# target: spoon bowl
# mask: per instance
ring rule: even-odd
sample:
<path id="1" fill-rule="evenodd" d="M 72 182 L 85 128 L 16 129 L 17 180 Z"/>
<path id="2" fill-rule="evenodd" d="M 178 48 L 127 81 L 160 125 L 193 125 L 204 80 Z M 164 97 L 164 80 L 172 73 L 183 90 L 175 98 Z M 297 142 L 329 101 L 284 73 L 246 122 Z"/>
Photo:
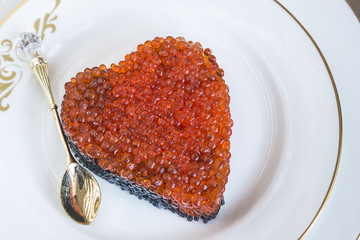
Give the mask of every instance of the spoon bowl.
<path id="1" fill-rule="evenodd" d="M 99 186 L 95 178 L 86 170 L 76 163 L 74 162 L 68 165 L 63 176 L 60 195 L 62 204 L 65 210 L 71 218 L 79 223 L 84 224 L 89 224 L 94 221 L 97 215 L 99 208 L 101 195 Z"/>

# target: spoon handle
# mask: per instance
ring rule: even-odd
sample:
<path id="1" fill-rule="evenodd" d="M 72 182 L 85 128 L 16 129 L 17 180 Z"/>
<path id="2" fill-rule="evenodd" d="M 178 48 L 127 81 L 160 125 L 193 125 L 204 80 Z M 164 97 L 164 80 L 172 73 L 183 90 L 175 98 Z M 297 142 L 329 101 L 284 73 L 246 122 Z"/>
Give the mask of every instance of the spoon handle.
<path id="1" fill-rule="evenodd" d="M 65 151 L 66 159 L 66 166 L 67 166 L 73 162 L 71 153 L 69 148 L 66 142 L 61 124 L 60 118 L 57 110 L 57 106 L 54 100 L 49 79 L 48 69 L 48 65 L 46 60 L 42 57 L 38 56 L 33 59 L 29 62 L 30 67 L 37 79 L 46 95 L 47 99 L 49 103 L 49 107 L 53 114 L 55 119 L 56 125 L 60 138 L 61 141 Z"/>
<path id="2" fill-rule="evenodd" d="M 53 114 L 55 119 L 57 129 L 59 133 L 60 138 L 65 151 L 66 157 L 66 166 L 70 165 L 74 161 L 71 154 L 67 143 L 66 142 L 61 124 L 60 118 L 57 110 L 57 106 L 54 100 L 52 92 L 49 78 L 48 65 L 46 60 L 43 55 L 42 43 L 39 37 L 32 33 L 23 33 L 20 37 L 19 42 L 21 47 L 27 54 L 30 59 L 29 65 L 33 73 L 36 77 L 46 95 L 47 99 L 49 103 L 49 107 Z"/>

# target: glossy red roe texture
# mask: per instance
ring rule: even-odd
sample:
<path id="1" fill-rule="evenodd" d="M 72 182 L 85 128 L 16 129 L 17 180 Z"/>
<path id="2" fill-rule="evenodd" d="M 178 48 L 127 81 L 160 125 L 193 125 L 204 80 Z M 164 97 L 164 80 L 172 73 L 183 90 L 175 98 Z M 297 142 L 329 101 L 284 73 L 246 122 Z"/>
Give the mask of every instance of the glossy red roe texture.
<path id="1" fill-rule="evenodd" d="M 90 69 L 88 68 L 78 74 L 65 84 L 65 93 L 61 111 L 61 116 L 65 132 L 83 153 L 92 158 L 96 158 L 100 167 L 109 171 L 170 200 L 172 205 L 177 206 L 182 212 L 195 217 L 210 215 L 219 209 L 230 170 L 229 161 L 231 156 L 229 139 L 232 133 L 233 122 L 231 118 L 229 105 L 230 101 L 229 90 L 223 78 L 224 72 L 218 65 L 215 57 L 210 49 L 203 49 L 201 44 L 188 41 L 181 37 L 175 38 L 171 37 L 161 38 L 157 37 L 138 46 L 137 50 L 127 55 L 117 64 L 111 64 L 110 69 L 103 65 Z"/>

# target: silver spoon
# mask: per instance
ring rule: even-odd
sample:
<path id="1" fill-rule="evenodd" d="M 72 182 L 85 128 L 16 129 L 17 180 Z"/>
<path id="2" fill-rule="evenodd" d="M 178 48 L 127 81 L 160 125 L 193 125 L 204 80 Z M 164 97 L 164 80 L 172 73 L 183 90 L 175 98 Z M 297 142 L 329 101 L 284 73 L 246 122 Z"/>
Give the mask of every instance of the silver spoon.
<path id="1" fill-rule="evenodd" d="M 49 78 L 47 61 L 44 57 L 43 51 L 42 42 L 39 36 L 33 33 L 23 33 L 20 35 L 19 42 L 20 46 L 30 59 L 29 64 L 32 71 L 38 80 L 44 91 L 48 100 L 50 109 L 55 117 L 56 125 L 58 131 L 65 150 L 66 158 L 66 170 L 63 177 L 61 185 L 60 198 L 64 209 L 71 218 L 79 223 L 88 225 L 93 222 L 97 215 L 101 199 L 101 192 L 97 181 L 89 172 L 78 164 L 77 164 L 72 155 L 66 142 L 55 102 L 52 93 Z"/>

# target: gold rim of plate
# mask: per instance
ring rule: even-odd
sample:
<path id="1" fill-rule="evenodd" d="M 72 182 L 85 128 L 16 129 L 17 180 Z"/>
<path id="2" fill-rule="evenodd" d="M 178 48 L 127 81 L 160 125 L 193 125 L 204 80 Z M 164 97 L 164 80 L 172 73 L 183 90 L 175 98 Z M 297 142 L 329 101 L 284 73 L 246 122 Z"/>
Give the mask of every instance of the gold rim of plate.
<path id="1" fill-rule="evenodd" d="M 329 66 L 322 52 L 312 36 L 296 17 L 283 5 L 276 0 L 274 0 L 281 8 L 285 10 L 302 29 L 309 38 L 318 52 L 326 68 L 330 78 L 334 92 L 336 100 L 338 112 L 339 128 L 339 141 L 337 157 L 336 163 L 332 178 L 326 194 L 324 199 L 319 209 L 315 215 L 313 219 L 303 233 L 299 238 L 299 240 L 303 239 L 315 223 L 326 204 L 328 200 L 336 180 L 337 175 L 339 167 L 342 147 L 343 126 L 342 121 L 342 116 L 340 100 L 335 82 Z"/>
<path id="2" fill-rule="evenodd" d="M 326 204 L 328 200 L 334 186 L 338 171 L 339 167 L 342 147 L 342 141 L 343 131 L 342 116 L 340 100 L 334 78 L 332 74 L 329 66 L 322 52 L 317 44 L 311 35 L 300 21 L 283 5 L 277 0 L 272 0 L 277 4 L 295 21 L 309 38 L 318 52 L 326 68 L 331 81 L 335 96 L 337 104 L 338 115 L 339 125 L 339 141 L 337 157 L 335 167 L 331 181 L 326 194 L 324 198 L 320 207 L 312 220 L 299 238 L 299 240 L 303 239 L 310 230 L 315 223 Z M 0 27 L 19 9 L 29 0 L 24 0 L 13 10 L 0 22 Z M 352 10 L 360 23 L 360 19 L 348 1 L 349 0 L 345 0 L 346 2 Z M 360 234 L 357 239 L 360 240 Z"/>
<path id="3" fill-rule="evenodd" d="M 350 0 L 345 0 L 346 2 L 349 6 L 354 14 L 360 23 L 360 16 L 356 13 L 355 9 L 354 9 L 349 1 Z M 358 239 L 360 239 L 360 234 L 359 237 Z"/>

